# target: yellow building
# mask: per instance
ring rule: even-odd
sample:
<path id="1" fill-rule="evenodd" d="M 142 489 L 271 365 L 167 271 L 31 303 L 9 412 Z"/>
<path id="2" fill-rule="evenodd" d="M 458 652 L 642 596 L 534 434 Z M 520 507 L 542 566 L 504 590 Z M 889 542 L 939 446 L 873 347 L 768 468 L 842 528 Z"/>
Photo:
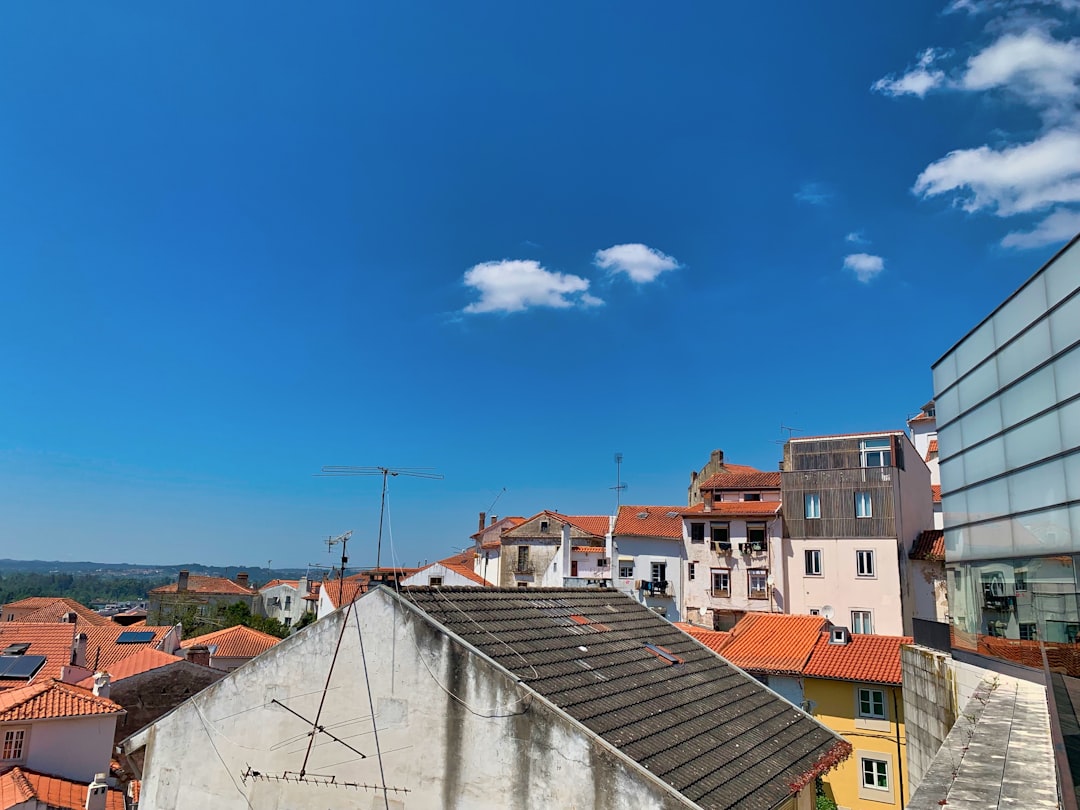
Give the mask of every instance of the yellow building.
<path id="1" fill-rule="evenodd" d="M 826 795 L 833 799 L 840 810 L 880 810 L 884 807 L 903 808 L 910 796 L 906 767 L 906 749 L 901 682 L 900 647 L 913 641 L 906 637 L 850 634 L 842 627 L 822 633 L 803 670 L 803 689 L 807 708 L 818 720 L 845 738 L 853 747 L 853 754 L 823 778 Z"/>

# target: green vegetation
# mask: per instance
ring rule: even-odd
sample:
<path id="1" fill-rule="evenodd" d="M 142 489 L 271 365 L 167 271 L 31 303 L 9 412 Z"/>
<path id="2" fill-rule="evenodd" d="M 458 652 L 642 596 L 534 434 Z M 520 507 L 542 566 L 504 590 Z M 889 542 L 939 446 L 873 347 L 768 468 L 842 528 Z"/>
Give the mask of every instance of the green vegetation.
<path id="1" fill-rule="evenodd" d="M 200 615 L 194 604 L 175 619 L 183 625 L 183 637 L 188 638 L 239 625 L 243 625 L 282 638 L 289 635 L 290 629 L 276 619 L 254 615 L 244 602 L 238 601 L 230 605 L 219 605 L 208 615 Z"/>
<path id="2" fill-rule="evenodd" d="M 837 810 L 838 806 L 834 799 L 830 796 L 826 792 L 822 777 L 817 777 L 815 781 L 815 791 L 816 797 L 815 810 Z"/>
<path id="3" fill-rule="evenodd" d="M 149 590 L 172 581 L 171 578 L 155 578 L 103 575 L 99 574 L 43 573 L 18 571 L 0 574 L 0 604 L 16 601 L 30 596 L 51 596 L 71 598 L 87 606 L 94 604 L 145 601 Z"/>

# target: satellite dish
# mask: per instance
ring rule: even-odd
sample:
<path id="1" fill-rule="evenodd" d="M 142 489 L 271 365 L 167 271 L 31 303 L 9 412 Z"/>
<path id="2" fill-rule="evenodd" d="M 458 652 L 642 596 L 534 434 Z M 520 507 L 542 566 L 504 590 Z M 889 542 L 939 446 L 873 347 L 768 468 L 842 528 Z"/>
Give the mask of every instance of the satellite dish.
<path id="1" fill-rule="evenodd" d="M 768 574 L 766 582 L 769 587 L 773 587 L 775 580 L 773 574 Z"/>
<path id="2" fill-rule="evenodd" d="M 830 605 L 826 605 L 821 608 L 820 615 L 826 619 L 831 621 L 835 614 L 835 609 Z"/>

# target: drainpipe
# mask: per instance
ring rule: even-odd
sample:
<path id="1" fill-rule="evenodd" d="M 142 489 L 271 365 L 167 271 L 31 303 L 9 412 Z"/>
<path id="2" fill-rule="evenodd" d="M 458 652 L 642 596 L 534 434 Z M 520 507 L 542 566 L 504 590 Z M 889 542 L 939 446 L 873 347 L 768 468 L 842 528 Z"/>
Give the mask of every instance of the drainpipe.
<path id="1" fill-rule="evenodd" d="M 904 759 L 901 745 L 900 728 L 900 716 L 896 691 L 896 687 L 891 687 L 894 706 L 894 718 L 896 729 L 897 762 L 899 797 L 901 806 L 905 806 L 904 793 L 903 760 Z"/>

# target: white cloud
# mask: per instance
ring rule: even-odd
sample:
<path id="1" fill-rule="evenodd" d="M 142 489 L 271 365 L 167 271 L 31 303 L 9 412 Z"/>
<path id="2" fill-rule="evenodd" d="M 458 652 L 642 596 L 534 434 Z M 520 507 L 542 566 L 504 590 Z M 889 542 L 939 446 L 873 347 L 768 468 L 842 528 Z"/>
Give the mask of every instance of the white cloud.
<path id="1" fill-rule="evenodd" d="M 913 95 L 922 98 L 932 89 L 939 87 L 945 83 L 945 75 L 943 71 L 931 69 L 933 64 L 943 54 L 932 48 L 928 48 L 919 55 L 917 64 L 898 77 L 893 74 L 878 80 L 872 85 L 871 89 L 889 96 Z"/>
<path id="2" fill-rule="evenodd" d="M 931 164 L 921 173 L 914 184 L 913 191 L 925 197 L 957 192 L 959 204 L 967 211 L 990 209 L 1003 216 L 1046 208 L 1056 203 L 1080 201 L 1080 132 L 1057 128 L 1030 143 L 995 149 L 988 146 L 954 151 Z"/>
<path id="3" fill-rule="evenodd" d="M 1025 8 L 1056 7 L 1067 12 L 1080 10 L 1080 0 L 1026 0 L 974 0 L 953 0 L 945 10 L 945 13 L 965 12 L 972 16 L 987 13 L 997 13 L 1017 10 Z"/>
<path id="4" fill-rule="evenodd" d="M 1080 76 L 1080 40 L 1059 41 L 1040 28 L 1031 28 L 1021 33 L 1007 33 L 968 60 L 966 71 L 959 82 L 964 90 L 975 91 L 1005 88 L 1017 93 L 1029 104 L 1046 104 L 1057 100 L 1074 98 L 1078 95 L 1077 80 Z"/>
<path id="5" fill-rule="evenodd" d="M 1052 244 L 1062 244 L 1070 240 L 1080 232 L 1080 210 L 1075 210 L 1060 208 L 1050 214 L 1031 231 L 1015 231 L 1008 234 L 1002 241 L 1002 246 L 1021 249 L 1040 247 Z"/>
<path id="6" fill-rule="evenodd" d="M 870 244 L 870 240 L 865 237 L 864 232 L 860 230 L 861 231 L 855 231 L 848 233 L 845 237 L 845 241 L 852 244 L 865 245 Z"/>
<path id="7" fill-rule="evenodd" d="M 816 182 L 809 182 L 803 184 L 793 197 L 798 201 L 816 206 L 824 206 L 830 204 L 834 195 L 824 184 Z"/>
<path id="8" fill-rule="evenodd" d="M 663 272 L 676 269 L 680 266 L 676 259 L 660 251 L 639 243 L 632 243 L 613 246 L 596 252 L 594 262 L 597 266 L 614 274 L 620 272 L 625 273 L 634 283 L 644 283 L 653 281 Z"/>
<path id="9" fill-rule="evenodd" d="M 464 283 L 480 292 L 480 300 L 465 306 L 465 313 L 517 312 L 533 307 L 569 308 L 576 306 L 599 306 L 603 301 L 587 293 L 590 283 L 587 279 L 578 276 L 549 271 L 533 260 L 502 260 L 480 263 L 467 270 L 464 275 Z"/>
<path id="10" fill-rule="evenodd" d="M 843 264 L 844 268 L 853 271 L 857 279 L 864 284 L 869 282 L 884 270 L 884 259 L 879 256 L 862 253 L 846 255 Z"/>

